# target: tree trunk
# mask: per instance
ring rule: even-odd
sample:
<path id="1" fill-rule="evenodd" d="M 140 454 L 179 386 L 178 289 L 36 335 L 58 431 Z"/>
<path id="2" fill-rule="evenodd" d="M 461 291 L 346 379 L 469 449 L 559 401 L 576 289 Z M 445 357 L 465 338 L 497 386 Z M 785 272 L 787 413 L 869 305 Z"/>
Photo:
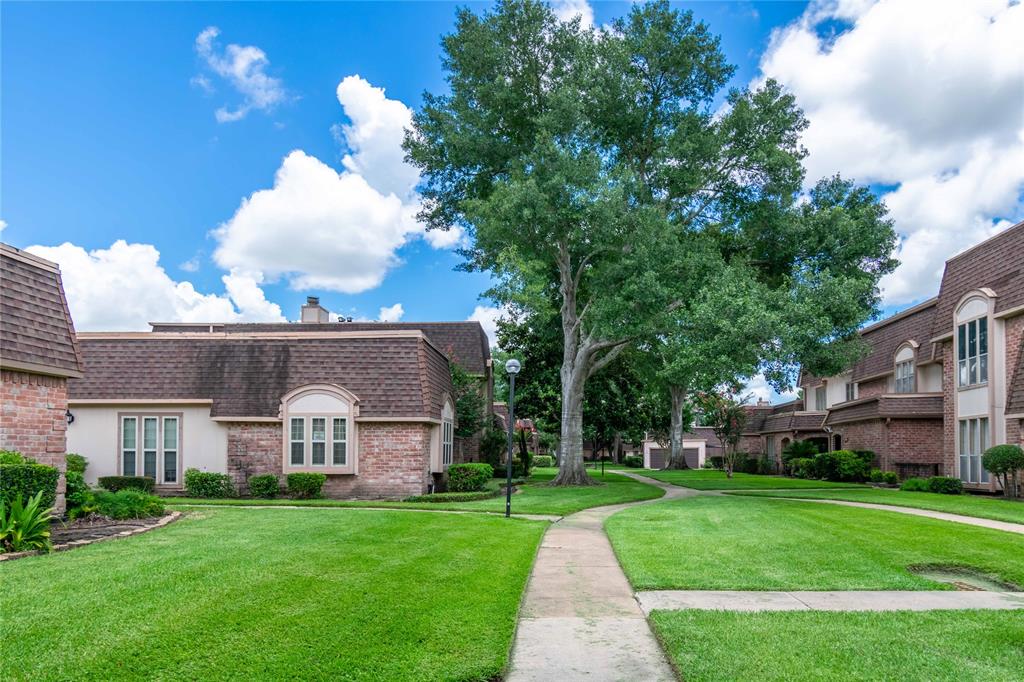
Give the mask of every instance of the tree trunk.
<path id="1" fill-rule="evenodd" d="M 622 442 L 621 433 L 616 432 L 613 443 L 612 450 L 612 460 L 615 464 L 619 464 L 621 459 Z"/>
<path id="2" fill-rule="evenodd" d="M 582 408 L 583 394 L 582 385 L 576 386 L 572 379 L 568 382 L 564 381 L 565 368 L 563 367 L 562 405 L 559 451 L 560 464 L 559 473 L 551 483 L 556 486 L 569 485 L 589 485 L 597 483 L 586 473 L 583 457 L 583 425 Z"/>
<path id="3" fill-rule="evenodd" d="M 683 386 L 670 386 L 671 406 L 670 451 L 670 456 L 667 469 L 688 469 L 683 448 L 683 436 L 684 432 L 683 413 L 686 392 Z"/>

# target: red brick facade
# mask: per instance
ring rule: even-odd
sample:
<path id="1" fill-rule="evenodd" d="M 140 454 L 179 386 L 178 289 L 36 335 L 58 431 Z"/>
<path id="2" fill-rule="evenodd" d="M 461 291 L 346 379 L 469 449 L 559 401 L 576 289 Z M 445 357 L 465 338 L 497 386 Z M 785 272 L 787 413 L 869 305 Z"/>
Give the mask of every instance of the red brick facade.
<path id="1" fill-rule="evenodd" d="M 429 469 L 431 425 L 417 422 L 389 422 L 373 423 L 365 422 L 358 425 L 358 475 L 328 475 L 323 494 L 332 498 L 369 499 L 397 499 L 425 493 L 431 480 Z M 229 423 L 228 427 L 228 471 L 241 493 L 247 494 L 247 479 L 254 475 L 271 473 L 279 476 L 283 485 L 285 480 L 282 465 L 283 432 L 281 423 Z"/>
<path id="2" fill-rule="evenodd" d="M 0 416 L 0 449 L 15 450 L 40 463 L 56 467 L 62 474 L 58 483 L 56 508 L 59 513 L 64 511 L 66 434 L 67 390 L 66 379 L 4 369 L 0 374 L 0 402 L 2 409 Z"/>
<path id="3" fill-rule="evenodd" d="M 867 398 L 882 395 L 888 392 L 888 377 L 883 377 L 867 381 L 859 382 L 857 386 L 857 398 Z"/>
<path id="4" fill-rule="evenodd" d="M 942 386 L 943 390 L 943 469 L 941 473 L 948 476 L 957 476 L 955 435 L 956 431 L 955 401 L 956 397 L 955 379 L 956 365 L 954 361 L 952 341 L 947 341 L 940 344 L 936 352 L 942 356 L 943 370 Z"/>

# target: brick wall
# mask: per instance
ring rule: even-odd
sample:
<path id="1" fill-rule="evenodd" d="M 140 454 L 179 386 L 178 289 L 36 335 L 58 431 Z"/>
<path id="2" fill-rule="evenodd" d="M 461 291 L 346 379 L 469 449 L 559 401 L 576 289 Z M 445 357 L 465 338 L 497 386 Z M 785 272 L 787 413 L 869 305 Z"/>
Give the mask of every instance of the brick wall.
<path id="1" fill-rule="evenodd" d="M 896 470 L 892 467 L 887 465 L 888 448 L 884 421 L 877 419 L 863 421 L 833 426 L 834 432 L 840 435 L 843 449 L 852 450 L 870 450 L 876 453 L 876 465 L 885 470 Z"/>
<path id="2" fill-rule="evenodd" d="M 228 423 L 227 450 L 227 469 L 240 493 L 248 494 L 248 479 L 252 476 L 271 473 L 280 477 L 282 473 L 282 452 L 283 442 L 282 425 L 278 423 L 239 423 Z"/>
<path id="3" fill-rule="evenodd" d="M 955 378 L 956 366 L 953 355 L 953 341 L 942 342 L 939 352 L 943 362 L 943 418 L 944 422 L 942 438 L 943 444 L 943 458 L 941 474 L 947 476 L 957 476 L 955 441 L 955 401 L 956 397 Z"/>
<path id="4" fill-rule="evenodd" d="M 358 475 L 329 475 L 324 487 L 325 496 L 335 498 L 373 499 L 398 499 L 424 493 L 429 481 L 430 425 L 421 423 L 359 423 L 358 428 Z M 228 472 L 242 493 L 248 493 L 247 479 L 254 475 L 270 473 L 279 476 L 283 484 L 285 479 L 282 464 L 283 440 L 282 425 L 278 423 L 229 423 L 227 445 Z"/>
<path id="5" fill-rule="evenodd" d="M 1006 375 L 1004 385 L 1008 392 L 1011 387 L 1021 350 L 1021 345 L 1024 340 L 1024 315 L 1019 315 L 1006 321 L 1005 330 L 1006 358 Z M 1007 418 L 1006 425 L 1007 443 L 1020 443 L 1019 428 L 1019 419 Z"/>
<path id="6" fill-rule="evenodd" d="M 58 484 L 56 509 L 63 513 L 64 505 L 65 480 L 63 474 L 65 470 L 67 392 L 66 379 L 3 369 L 0 373 L 0 449 L 15 450 L 41 463 L 57 467 L 62 472 Z"/>
<path id="7" fill-rule="evenodd" d="M 857 398 L 863 398 L 874 397 L 888 392 L 888 377 L 883 377 L 869 381 L 858 382 L 857 391 Z"/>

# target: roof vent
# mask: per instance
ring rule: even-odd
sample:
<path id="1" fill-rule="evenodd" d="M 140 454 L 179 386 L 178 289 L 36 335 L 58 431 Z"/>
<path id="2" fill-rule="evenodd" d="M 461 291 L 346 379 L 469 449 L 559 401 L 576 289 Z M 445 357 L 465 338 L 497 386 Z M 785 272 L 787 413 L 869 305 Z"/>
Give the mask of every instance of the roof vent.
<path id="1" fill-rule="evenodd" d="M 319 297 L 315 296 L 308 296 L 306 304 L 301 307 L 300 323 L 326 323 L 330 321 L 330 315 L 329 311 L 322 307 L 319 302 Z"/>

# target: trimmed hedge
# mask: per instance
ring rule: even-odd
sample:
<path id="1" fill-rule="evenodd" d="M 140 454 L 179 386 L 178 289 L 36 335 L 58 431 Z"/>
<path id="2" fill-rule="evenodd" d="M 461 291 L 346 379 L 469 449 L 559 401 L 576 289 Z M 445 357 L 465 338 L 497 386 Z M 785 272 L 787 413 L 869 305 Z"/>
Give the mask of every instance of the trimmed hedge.
<path id="1" fill-rule="evenodd" d="M 6 464 L 0 465 L 0 497 L 9 505 L 19 498 L 26 502 L 38 493 L 42 494 L 40 505 L 41 509 L 49 509 L 54 506 L 56 499 L 56 492 L 60 474 L 57 468 L 32 462 L 26 462 L 18 464 Z"/>
<path id="2" fill-rule="evenodd" d="M 930 492 L 940 494 L 959 495 L 964 493 L 963 482 L 957 478 L 941 476 L 935 476 L 928 479 L 928 487 Z"/>
<path id="3" fill-rule="evenodd" d="M 899 483 L 899 478 L 897 473 L 893 471 L 884 471 L 883 474 L 883 482 L 887 484 L 894 485 Z"/>
<path id="4" fill-rule="evenodd" d="M 30 463 L 34 460 L 26 460 L 20 452 L 11 450 L 0 450 L 0 466 L 18 464 Z"/>
<path id="5" fill-rule="evenodd" d="M 116 492 L 126 489 L 132 489 L 141 490 L 145 492 L 152 492 L 154 488 L 155 482 L 152 478 L 140 476 L 107 476 L 98 478 L 99 486 L 104 489 L 110 492 Z"/>
<path id="6" fill-rule="evenodd" d="M 321 497 L 321 493 L 322 487 L 327 478 L 325 474 L 312 472 L 295 472 L 287 475 L 287 485 L 288 493 L 293 497 L 299 499 L 309 499 Z"/>
<path id="7" fill-rule="evenodd" d="M 804 479 L 815 478 L 815 459 L 804 457 L 790 459 L 788 465 L 790 470 L 795 477 Z"/>
<path id="8" fill-rule="evenodd" d="M 521 461 L 515 460 L 513 466 L 513 478 L 525 478 L 526 475 Z M 504 465 L 492 467 L 492 477 L 495 478 L 506 479 L 507 475 L 507 470 Z"/>
<path id="9" fill-rule="evenodd" d="M 861 454 L 848 450 L 840 450 L 831 452 L 817 454 L 814 458 L 813 478 L 822 478 L 830 481 L 853 482 L 860 482 L 869 476 L 869 466 L 874 454 L 865 455 L 863 450 Z"/>
<path id="10" fill-rule="evenodd" d="M 550 455 L 535 455 L 532 463 L 534 467 L 546 467 L 550 468 L 555 466 L 555 458 Z"/>
<path id="11" fill-rule="evenodd" d="M 95 494 L 96 511 L 102 515 L 114 519 L 134 519 L 161 516 L 165 513 L 164 503 L 161 498 L 137 489 L 128 488 L 113 492 L 102 491 Z"/>
<path id="12" fill-rule="evenodd" d="M 452 492 L 478 492 L 484 490 L 487 484 L 494 474 L 492 466 L 486 463 L 461 463 L 448 466 L 448 489 Z"/>
<path id="13" fill-rule="evenodd" d="M 205 472 L 194 468 L 190 468 L 185 471 L 184 482 L 185 489 L 189 496 L 204 498 L 226 498 L 235 496 L 235 492 L 230 475 L 212 472 Z"/>
<path id="14" fill-rule="evenodd" d="M 642 468 L 644 463 L 643 456 L 637 455 L 629 455 L 623 458 L 623 464 L 628 467 L 633 468 Z"/>
<path id="15" fill-rule="evenodd" d="M 68 453 L 65 455 L 66 465 L 66 472 L 70 473 L 73 472 L 82 474 L 86 471 L 87 465 L 87 460 L 84 456 L 74 453 Z"/>
<path id="16" fill-rule="evenodd" d="M 488 489 L 488 490 L 468 492 L 454 492 L 436 493 L 414 496 L 405 499 L 404 501 L 409 502 L 444 503 L 451 502 L 461 502 L 488 499 L 497 495 L 499 491 L 495 489 Z"/>
<path id="17" fill-rule="evenodd" d="M 277 475 L 272 474 L 251 476 L 248 481 L 250 494 L 254 497 L 268 499 L 272 499 L 279 493 L 280 485 Z"/>

